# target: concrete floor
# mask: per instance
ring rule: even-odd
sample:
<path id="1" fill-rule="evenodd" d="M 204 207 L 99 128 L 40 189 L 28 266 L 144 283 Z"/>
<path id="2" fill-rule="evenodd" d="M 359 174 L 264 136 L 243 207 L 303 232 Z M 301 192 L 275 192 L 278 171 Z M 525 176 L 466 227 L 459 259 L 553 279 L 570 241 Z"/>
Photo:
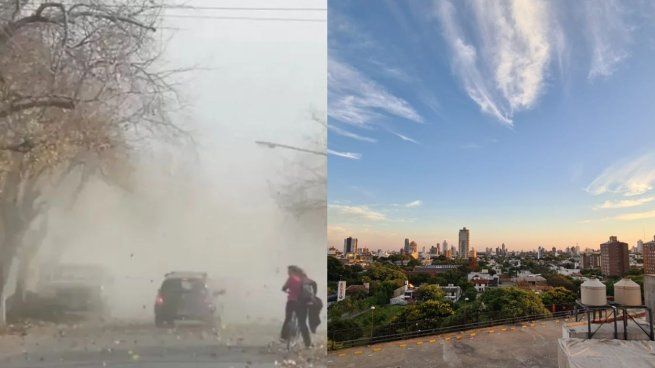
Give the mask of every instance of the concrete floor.
<path id="1" fill-rule="evenodd" d="M 516 367 L 553 368 L 557 367 L 557 339 L 562 336 L 562 325 L 566 320 L 552 320 L 513 326 L 501 326 L 453 334 L 449 334 L 422 338 L 333 351 L 328 354 L 328 367 L 388 368 L 407 367 Z"/>
<path id="2" fill-rule="evenodd" d="M 162 329 L 146 323 L 111 323 L 99 325 L 87 324 L 59 326 L 47 324 L 30 328 L 22 334 L 12 334 L 0 335 L 0 367 L 7 368 L 68 368 L 107 367 L 126 368 L 138 367 L 142 368 L 205 367 L 223 368 L 238 367 L 256 368 L 263 367 L 325 367 L 326 354 L 323 336 L 314 335 L 316 346 L 311 349 L 296 348 L 288 351 L 286 346 L 277 342 L 278 326 L 263 326 L 253 325 L 231 326 L 217 333 L 199 326 L 185 325 Z"/>

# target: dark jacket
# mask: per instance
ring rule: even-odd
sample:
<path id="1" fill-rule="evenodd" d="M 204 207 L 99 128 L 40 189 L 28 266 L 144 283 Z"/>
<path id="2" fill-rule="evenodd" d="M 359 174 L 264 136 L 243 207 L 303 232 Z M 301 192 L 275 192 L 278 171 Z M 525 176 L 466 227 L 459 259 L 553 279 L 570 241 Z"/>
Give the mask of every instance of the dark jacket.
<path id="1" fill-rule="evenodd" d="M 320 313 L 323 307 L 323 303 L 321 299 L 317 297 L 315 297 L 313 302 L 308 305 L 308 319 L 309 327 L 312 333 L 316 333 L 317 328 L 321 322 L 320 317 Z"/>

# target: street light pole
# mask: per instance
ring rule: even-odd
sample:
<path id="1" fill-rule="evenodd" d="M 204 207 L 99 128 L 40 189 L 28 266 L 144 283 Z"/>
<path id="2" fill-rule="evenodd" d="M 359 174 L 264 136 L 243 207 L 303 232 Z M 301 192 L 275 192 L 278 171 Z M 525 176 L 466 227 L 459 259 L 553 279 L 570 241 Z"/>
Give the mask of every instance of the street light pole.
<path id="1" fill-rule="evenodd" d="M 371 311 L 371 320 L 370 327 L 371 325 L 370 336 L 371 341 L 373 337 L 373 332 L 374 328 L 373 323 L 373 313 L 375 309 L 375 307 L 374 305 L 370 307 Z"/>

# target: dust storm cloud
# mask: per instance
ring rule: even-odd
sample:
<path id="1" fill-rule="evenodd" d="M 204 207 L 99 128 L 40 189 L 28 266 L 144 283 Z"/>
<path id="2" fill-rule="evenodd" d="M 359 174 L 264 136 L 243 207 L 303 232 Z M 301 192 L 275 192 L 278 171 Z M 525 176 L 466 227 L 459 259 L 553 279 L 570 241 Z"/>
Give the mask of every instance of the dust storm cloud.
<path id="1" fill-rule="evenodd" d="M 325 246 L 326 240 L 325 181 L 311 182 L 309 190 L 299 190 L 307 177 L 324 177 L 326 173 L 326 156 L 256 145 L 255 141 L 264 140 L 321 151 L 325 150 L 326 128 L 314 120 L 316 114 L 324 116 L 326 109 L 327 52 L 326 41 L 326 24 L 300 24 L 296 22 L 218 22 L 210 20 L 177 19 L 171 26 L 177 30 L 161 38 L 170 39 L 165 56 L 170 68 L 193 66 L 197 69 L 185 74 L 178 88 L 188 108 L 174 113 L 174 119 L 191 133 L 195 141 L 194 147 L 169 146 L 165 148 L 145 149 L 139 154 L 131 177 L 129 190 L 110 186 L 99 180 L 92 180 L 83 190 L 73 207 L 60 204 L 49 212 L 48 236 L 39 254 L 39 261 L 83 262 L 104 265 L 115 280 L 108 290 L 113 317 L 124 319 L 152 319 L 155 294 L 165 273 L 174 270 L 206 271 L 226 293 L 221 299 L 226 322 L 270 321 L 282 319 L 286 295 L 279 290 L 285 279 L 285 267 L 290 264 L 300 265 L 321 286 L 326 284 Z M 298 213 L 284 207 L 295 197 L 301 198 L 297 204 L 319 201 L 323 204 Z M 318 293 L 326 295 L 322 286 Z"/>
<path id="2" fill-rule="evenodd" d="M 281 174 L 274 165 L 250 166 L 240 173 L 237 169 L 226 170 L 222 179 L 210 180 L 204 175 L 199 163 L 187 163 L 184 169 L 158 167 L 162 162 L 143 161 L 135 173 L 131 190 L 110 186 L 99 180 L 92 180 L 80 195 L 74 207 L 55 207 L 51 213 L 48 236 L 41 252 L 40 262 L 86 263 L 102 265 L 114 279 L 107 289 L 113 317 L 124 319 L 151 319 L 153 302 L 164 273 L 175 270 L 206 271 L 215 282 L 214 287 L 226 290 L 226 294 L 220 298 L 226 322 L 241 322 L 280 319 L 285 295 L 279 290 L 285 278 L 285 267 L 289 264 L 301 264 L 323 286 L 324 266 L 317 261 L 324 244 L 323 214 L 320 208 L 297 217 L 280 208 L 274 197 L 275 184 L 269 184 L 264 176 L 251 182 L 239 182 L 235 177 L 255 172 L 272 176 Z M 261 151 L 262 163 L 271 161 L 265 158 L 270 152 Z"/>

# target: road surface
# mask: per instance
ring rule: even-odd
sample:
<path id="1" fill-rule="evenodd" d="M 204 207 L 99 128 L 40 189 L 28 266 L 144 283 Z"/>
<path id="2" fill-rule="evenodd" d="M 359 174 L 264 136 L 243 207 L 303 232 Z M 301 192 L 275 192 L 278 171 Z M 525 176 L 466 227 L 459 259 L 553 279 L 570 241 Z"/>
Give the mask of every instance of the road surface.
<path id="1" fill-rule="evenodd" d="M 427 337 L 422 338 L 333 351 L 328 354 L 328 367 L 360 368 L 435 367 L 464 368 L 475 367 L 486 367 L 509 368 L 516 367 L 557 368 L 557 340 L 562 334 L 562 321 L 551 320 L 508 326 L 500 326 L 458 333 Z"/>
<path id="2" fill-rule="evenodd" d="M 315 347 L 309 350 L 298 348 L 288 352 L 285 346 L 275 341 L 277 327 L 245 326 L 232 326 L 218 332 L 195 325 L 181 325 L 168 329 L 160 329 L 146 323 L 113 323 L 108 324 L 52 325 L 38 324 L 23 331 L 16 331 L 0 336 L 0 367 L 9 368 L 73 367 L 77 368 L 98 367 L 130 368 L 219 367 L 244 367 L 248 368 L 269 367 L 325 367 L 326 357 L 324 339 L 319 339 Z"/>

